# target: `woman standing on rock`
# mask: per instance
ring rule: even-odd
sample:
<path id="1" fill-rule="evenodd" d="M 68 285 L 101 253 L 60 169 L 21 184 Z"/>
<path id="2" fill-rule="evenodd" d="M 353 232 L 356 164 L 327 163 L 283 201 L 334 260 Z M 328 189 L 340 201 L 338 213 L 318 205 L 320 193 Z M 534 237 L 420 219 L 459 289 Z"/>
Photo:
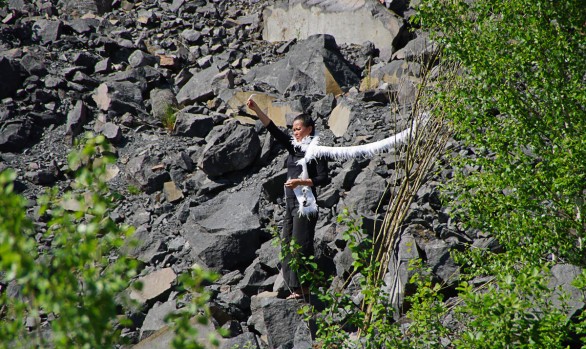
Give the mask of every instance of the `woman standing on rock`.
<path id="1" fill-rule="evenodd" d="M 325 185 L 329 181 L 327 160 L 318 159 L 307 164 L 308 179 L 301 179 L 302 166 L 297 163 L 305 155 L 301 148 L 302 144 L 308 144 L 314 134 L 314 123 L 309 115 L 303 114 L 296 117 L 293 122 L 293 138 L 282 132 L 259 107 L 251 97 L 246 104 L 258 117 L 262 123 L 274 138 L 287 149 L 288 155 L 286 163 L 288 179 L 285 183 L 286 211 L 282 235 L 282 243 L 288 245 L 292 242 L 300 247 L 301 256 L 309 256 L 313 254 L 313 243 L 317 218 L 317 213 L 310 215 L 299 214 L 299 205 L 305 202 L 295 195 L 295 191 L 299 192 L 299 188 L 311 188 L 314 197 L 316 196 L 315 187 Z M 284 280 L 291 293 L 286 299 L 294 299 L 306 297 L 309 293 L 308 285 L 301 284 L 297 274 L 291 267 L 291 256 L 285 255 L 283 262 L 282 269 Z"/>

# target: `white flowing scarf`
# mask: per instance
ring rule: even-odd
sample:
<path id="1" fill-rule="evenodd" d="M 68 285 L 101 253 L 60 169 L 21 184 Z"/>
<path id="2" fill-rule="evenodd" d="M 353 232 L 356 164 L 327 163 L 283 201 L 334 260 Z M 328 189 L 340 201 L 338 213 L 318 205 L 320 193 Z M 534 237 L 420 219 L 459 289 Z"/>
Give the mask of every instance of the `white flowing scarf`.
<path id="1" fill-rule="evenodd" d="M 407 140 L 414 138 L 420 126 L 425 125 L 429 119 L 428 113 L 423 113 L 418 119 L 414 120 L 410 127 L 390 137 L 372 143 L 356 146 L 339 147 L 319 146 L 319 136 L 310 137 L 308 136 L 299 142 L 293 139 L 292 143 L 295 147 L 299 147 L 305 154 L 303 158 L 297 161 L 298 165 L 302 166 L 302 172 L 299 178 L 304 180 L 309 178 L 307 167 L 308 163 L 318 158 L 328 158 L 336 160 L 346 160 L 358 157 L 372 157 L 380 153 L 388 151 L 397 145 L 406 143 Z M 309 186 L 297 186 L 293 190 L 299 203 L 298 215 L 303 216 L 317 215 L 318 207 L 314 194 Z"/>

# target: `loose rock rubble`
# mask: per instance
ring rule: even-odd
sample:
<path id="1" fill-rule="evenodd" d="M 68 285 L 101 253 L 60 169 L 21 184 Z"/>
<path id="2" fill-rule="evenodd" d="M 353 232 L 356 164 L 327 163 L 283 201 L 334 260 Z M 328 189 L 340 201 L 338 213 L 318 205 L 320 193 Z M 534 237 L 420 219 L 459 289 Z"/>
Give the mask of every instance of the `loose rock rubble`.
<path id="1" fill-rule="evenodd" d="M 164 316 L 178 308 L 175 277 L 196 263 L 219 272 L 223 278 L 209 287 L 214 326 L 229 329 L 230 336 L 221 347 L 276 348 L 308 347 L 312 333 L 296 312 L 298 303 L 277 298 L 283 286 L 278 276 L 278 252 L 268 228 L 281 225 L 283 213 L 284 154 L 245 107 L 245 100 L 253 93 L 279 126 L 289 125 L 297 112 L 313 114 L 324 145 L 345 146 L 380 140 L 406 127 L 408 111 L 390 113 L 390 104 L 407 105 L 413 101 L 416 82 L 421 73 L 421 65 L 433 49 L 426 36 L 416 31 L 394 42 L 392 58 L 379 57 L 374 43 L 338 44 L 335 35 L 319 35 L 273 43 L 262 40 L 263 12 L 272 2 L 264 0 L 234 1 L 205 0 L 83 1 L 10 1 L 0 13 L 0 170 L 13 167 L 18 173 L 17 189 L 31 201 L 31 218 L 37 207 L 36 198 L 49 186 L 68 187 L 70 179 L 62 175 L 73 141 L 86 131 L 103 134 L 117 148 L 118 162 L 108 170 L 109 186 L 125 196 L 113 214 L 134 227 L 140 244 L 129 252 L 145 264 L 140 276 L 145 292 L 130 295 L 143 305 L 132 317 L 135 327 L 123 334 L 146 348 L 167 336 L 148 337 L 165 330 Z M 394 153 L 330 164 L 331 183 L 319 192 L 320 216 L 315 237 L 316 257 L 327 273 L 342 278 L 350 268 L 351 258 L 341 241 L 341 229 L 335 219 L 345 206 L 372 221 L 382 217 L 377 206 L 402 159 Z M 398 246 L 398 281 L 404 285 L 408 282 L 407 260 L 416 256 L 425 259 L 439 280 L 449 285 L 458 270 L 448 251 L 464 243 L 498 250 L 499 246 L 489 237 L 460 228 L 439 200 L 438 185 L 452 176 L 452 170 L 445 166 L 420 189 L 413 203 Z M 393 20 L 405 20 L 413 10 L 403 1 Z M 453 141 L 448 146 L 449 151 L 461 151 Z M 164 120 L 168 115 L 176 117 L 169 126 Z M 373 0 L 379 11 L 389 11 Z M 131 186 L 140 189 L 140 193 L 132 193 Z"/>

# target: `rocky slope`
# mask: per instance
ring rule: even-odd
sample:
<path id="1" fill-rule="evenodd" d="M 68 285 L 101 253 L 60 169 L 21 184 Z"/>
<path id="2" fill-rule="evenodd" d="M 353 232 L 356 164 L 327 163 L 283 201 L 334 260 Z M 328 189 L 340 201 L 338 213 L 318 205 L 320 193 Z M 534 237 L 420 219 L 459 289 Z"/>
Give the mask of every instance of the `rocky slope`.
<path id="1" fill-rule="evenodd" d="M 282 190 L 284 153 L 246 111 L 245 101 L 252 92 L 280 126 L 288 126 L 296 113 L 307 112 L 315 117 L 324 144 L 336 146 L 354 145 L 381 139 L 405 128 L 422 61 L 432 50 L 424 34 L 406 31 L 405 20 L 413 11 L 406 2 L 393 2 L 395 13 L 390 13 L 401 27 L 390 47 L 393 56 L 381 57 L 374 43 L 338 44 L 335 36 L 319 35 L 279 42 L 263 41 L 262 31 L 270 1 L 155 0 L 133 1 L 35 1 L 11 0 L 0 11 L 0 100 L 0 169 L 12 168 L 18 171 L 18 189 L 30 202 L 30 213 L 34 217 L 37 197 L 50 185 L 66 190 L 71 180 L 63 175 L 72 141 L 86 131 L 104 134 L 117 148 L 117 165 L 111 168 L 110 188 L 125 196 L 112 215 L 119 221 L 135 225 L 141 245 L 131 253 L 145 264 L 140 274 L 146 290 L 135 298 L 144 305 L 135 316 L 135 328 L 125 334 L 144 347 L 164 347 L 164 316 L 177 308 L 176 277 L 196 262 L 224 275 L 212 286 L 214 325 L 229 328 L 232 336 L 222 345 L 227 348 L 249 341 L 254 347 L 287 348 L 312 342 L 295 310 L 299 304 L 276 297 L 283 287 L 278 278 L 278 249 L 272 245 L 271 227 L 280 227 L 283 216 Z M 395 154 L 382 154 L 373 158 L 330 162 L 331 184 L 319 191 L 320 216 L 315 243 L 317 259 L 329 274 L 342 277 L 351 265 L 335 218 L 347 206 L 371 222 L 382 215 L 375 210 L 389 183 L 397 177 L 397 163 L 403 160 Z M 457 268 L 449 256 L 449 249 L 469 243 L 479 247 L 499 248 L 491 238 L 458 227 L 440 202 L 437 185 L 452 175 L 449 168 L 437 168 L 414 200 L 397 251 L 400 283 L 406 283 L 406 262 L 409 257 L 421 257 L 428 262 L 439 279 L 448 283 Z M 360 93 L 361 80 L 367 74 L 375 89 Z M 376 1 L 365 1 L 379 13 L 389 11 Z M 164 119 L 172 116 L 177 120 L 170 124 Z M 148 337 L 162 329 L 163 335 Z M 453 142 L 447 148 L 460 150 Z"/>

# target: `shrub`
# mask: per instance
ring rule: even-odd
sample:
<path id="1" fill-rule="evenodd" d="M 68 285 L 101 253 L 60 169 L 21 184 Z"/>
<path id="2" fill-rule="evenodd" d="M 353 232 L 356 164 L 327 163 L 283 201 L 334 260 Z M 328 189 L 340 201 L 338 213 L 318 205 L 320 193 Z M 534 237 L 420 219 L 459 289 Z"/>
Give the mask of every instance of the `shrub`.
<path id="1" fill-rule="evenodd" d="M 109 213 L 116 201 L 115 195 L 108 191 L 103 179 L 106 165 L 113 161 L 103 136 L 87 139 L 80 149 L 69 155 L 70 168 L 77 168 L 71 191 L 59 196 L 55 187 L 40 199 L 41 207 L 39 215 L 47 221 L 46 230 L 35 226 L 26 215 L 25 200 L 13 192 L 14 171 L 7 171 L 0 173 L 0 200 L 3 208 L 0 212 L 0 267 L 2 280 L 13 292 L 1 292 L 0 299 L 2 311 L 0 325 L 1 347 L 14 348 L 55 346 L 61 348 L 96 348 L 111 347 L 122 340 L 120 334 L 121 328 L 129 322 L 120 316 L 119 308 L 125 301 L 119 297 L 129 284 L 129 280 L 136 275 L 137 262 L 117 252 L 119 248 L 129 242 L 133 231 L 132 227 L 117 224 L 109 217 Z"/>

